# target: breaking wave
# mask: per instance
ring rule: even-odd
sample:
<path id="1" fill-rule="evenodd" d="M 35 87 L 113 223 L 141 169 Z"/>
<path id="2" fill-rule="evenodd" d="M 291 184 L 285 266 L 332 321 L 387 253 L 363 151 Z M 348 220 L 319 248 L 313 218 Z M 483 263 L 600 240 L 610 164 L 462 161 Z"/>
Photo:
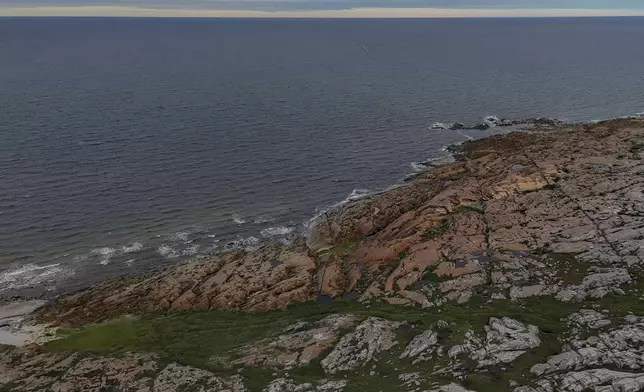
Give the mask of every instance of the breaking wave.
<path id="1" fill-rule="evenodd" d="M 73 270 L 68 268 L 63 267 L 59 264 L 44 265 L 26 264 L 26 265 L 0 273 L 0 292 L 4 291 L 44 285 L 48 286 L 48 290 L 54 284 L 63 278 L 68 277 L 74 274 Z"/>
<path id="2" fill-rule="evenodd" d="M 293 233 L 294 229 L 293 227 L 289 227 L 279 226 L 277 227 L 272 227 L 261 230 L 260 234 L 264 237 L 266 238 L 280 236 L 285 236 L 290 234 Z"/>

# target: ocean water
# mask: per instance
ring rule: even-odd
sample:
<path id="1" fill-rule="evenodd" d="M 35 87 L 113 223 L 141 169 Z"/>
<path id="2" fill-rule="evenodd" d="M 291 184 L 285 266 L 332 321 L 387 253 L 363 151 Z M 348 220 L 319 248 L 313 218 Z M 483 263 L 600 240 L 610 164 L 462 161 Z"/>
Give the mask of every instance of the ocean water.
<path id="1" fill-rule="evenodd" d="M 644 18 L 607 18 L 601 19 L 376 20 L 0 19 L 0 296 L 51 295 L 83 287 L 106 277 L 158 268 L 227 249 L 253 248 L 269 239 L 287 240 L 303 232 L 309 219 L 320 209 L 400 181 L 413 170 L 412 163 L 441 155 L 443 146 L 498 131 L 450 131 L 429 129 L 434 122 L 476 122 L 490 114 L 515 118 L 543 116 L 579 121 L 623 116 L 644 111 Z"/>

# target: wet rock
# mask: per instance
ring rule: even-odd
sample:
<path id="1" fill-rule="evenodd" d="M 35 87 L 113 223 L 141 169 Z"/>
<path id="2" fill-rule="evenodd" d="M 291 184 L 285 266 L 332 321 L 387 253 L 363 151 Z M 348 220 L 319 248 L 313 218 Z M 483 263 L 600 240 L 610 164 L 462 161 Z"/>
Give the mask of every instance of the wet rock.
<path id="1" fill-rule="evenodd" d="M 247 346 L 237 352 L 241 357 L 232 363 L 237 364 L 261 366 L 274 368 L 289 369 L 309 364 L 312 360 L 318 357 L 325 351 L 330 349 L 338 340 L 340 331 L 355 326 L 355 316 L 344 314 L 332 314 L 315 323 L 297 323 L 288 327 L 283 334 L 275 338 L 265 339 Z"/>
<path id="2" fill-rule="evenodd" d="M 321 361 L 322 368 L 329 374 L 355 369 L 374 359 L 377 354 L 390 349 L 396 345 L 394 330 L 399 327 L 401 323 L 373 317 L 371 317 L 358 325 L 354 331 L 343 336 L 339 342 L 327 357 Z"/>

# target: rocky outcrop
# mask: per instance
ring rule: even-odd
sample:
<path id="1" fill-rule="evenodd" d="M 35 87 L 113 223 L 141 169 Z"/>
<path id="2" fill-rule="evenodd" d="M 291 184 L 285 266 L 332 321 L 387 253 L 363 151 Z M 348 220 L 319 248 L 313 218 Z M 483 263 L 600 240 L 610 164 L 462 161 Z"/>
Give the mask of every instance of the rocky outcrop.
<path id="1" fill-rule="evenodd" d="M 284 310 L 298 316 L 285 323 L 280 312 L 267 314 L 266 331 L 253 330 L 238 337 L 227 326 L 225 344 L 217 343 L 210 333 L 203 353 L 199 343 L 177 348 L 177 341 L 158 336 L 137 347 L 159 353 L 122 353 L 122 346 L 107 344 L 119 355 L 98 355 L 90 335 L 76 335 L 78 352 L 62 352 L 35 347 L 15 348 L 0 346 L 0 389 L 14 391 L 239 391 L 252 390 L 300 392 L 358 390 L 444 391 L 460 392 L 493 386 L 501 392 L 632 391 L 644 390 L 644 330 L 641 282 L 644 264 L 644 119 L 635 118 L 575 126 L 536 118 L 532 132 L 505 134 L 467 143 L 455 149 L 455 160 L 414 176 L 410 181 L 381 193 L 343 205 L 315 219 L 308 242 L 301 238 L 290 244 L 270 244 L 250 253 L 223 254 L 144 276 L 116 279 L 80 293 L 62 297 L 39 311 L 32 321 L 72 327 L 113 319 L 124 314 L 153 313 L 148 316 L 123 318 L 142 329 L 123 331 L 138 336 L 176 330 L 175 317 L 186 317 L 181 311 L 228 309 L 248 312 L 242 318 L 252 318 L 254 312 L 286 308 L 293 303 L 317 300 L 326 311 Z M 22 313 L 6 316 L 0 311 L 0 338 L 19 344 L 48 340 Z M 218 313 L 197 313 L 216 316 L 198 327 L 217 323 Z M 497 126 L 516 125 L 504 120 L 488 119 Z M 333 301 L 337 297 L 357 298 L 357 302 Z"/>
<path id="2" fill-rule="evenodd" d="M 548 357 L 547 362 L 534 365 L 529 371 L 540 378 L 535 382 L 536 386 L 528 386 L 517 388 L 514 392 L 579 391 L 641 391 L 644 385 L 644 323 L 641 318 L 633 316 L 626 316 L 623 324 L 606 332 L 583 339 L 574 338 L 565 344 L 561 353 Z M 583 315 L 573 314 L 570 319 L 595 326 L 599 319 L 597 314 L 585 311 Z M 609 324 L 602 323 L 604 327 Z"/>
<path id="3" fill-rule="evenodd" d="M 30 392 L 50 391 L 55 392 L 100 392 L 108 390 L 124 391 L 173 392 L 179 390 L 189 392 L 247 392 L 240 376 L 219 377 L 207 371 L 172 363 L 162 368 L 156 355 L 140 354 L 127 354 L 121 357 L 82 357 L 78 354 L 65 354 L 31 353 L 22 349 L 9 349 L 0 356 L 0 386 L 10 385 L 10 390 Z"/>
<path id="4" fill-rule="evenodd" d="M 340 332 L 355 325 L 355 316 L 351 315 L 338 314 L 328 316 L 316 323 L 298 323 L 287 328 L 282 335 L 255 343 L 241 349 L 238 353 L 241 357 L 233 362 L 237 364 L 260 366 L 275 368 L 288 369 L 307 365 L 326 351 L 330 350 L 338 340 Z"/>
<path id="5" fill-rule="evenodd" d="M 484 367 L 494 365 L 501 363 L 509 363 L 515 360 L 519 356 L 540 345 L 541 341 L 538 336 L 539 332 L 537 327 L 530 325 L 527 326 L 515 320 L 506 317 L 502 318 L 490 318 L 487 326 L 485 326 L 486 335 L 484 340 L 477 336 L 472 332 L 467 332 L 465 343 L 452 347 L 447 354 L 451 357 L 455 357 L 461 355 L 465 355 L 478 362 L 478 367 Z"/>
<path id="6" fill-rule="evenodd" d="M 431 359 L 432 355 L 439 346 L 438 343 L 438 333 L 430 329 L 429 329 L 414 337 L 400 356 L 401 359 L 411 359 L 417 362 Z"/>
<path id="7" fill-rule="evenodd" d="M 315 296 L 314 284 L 316 264 L 301 241 L 291 246 L 277 243 L 268 245 L 254 252 L 222 255 L 210 259 L 171 268 L 161 273 L 134 279 L 127 278 L 111 281 L 90 290 L 59 299 L 41 312 L 40 319 L 62 325 L 76 325 L 88 322 L 105 320 L 124 313 L 149 312 L 169 310 L 206 310 L 216 308 L 238 309 L 252 311 L 259 311 L 286 307 L 291 303 L 312 300 Z"/>
<path id="8" fill-rule="evenodd" d="M 292 380 L 281 378 L 282 379 L 277 379 L 270 383 L 268 387 L 262 392 L 342 392 L 346 386 L 347 382 L 343 380 L 339 381 L 321 380 L 315 383 L 306 383 L 298 384 Z"/>
<path id="9" fill-rule="evenodd" d="M 171 310 L 202 310 L 218 308 L 258 311 L 283 308 L 295 302 L 310 301 L 320 294 L 332 298 L 351 293 L 365 299 L 383 297 L 390 303 L 415 304 L 426 308 L 442 306 L 446 302 L 465 304 L 477 293 L 520 301 L 537 296 L 554 296 L 564 302 L 575 302 L 623 293 L 623 286 L 633 281 L 630 269 L 644 262 L 644 210 L 643 151 L 640 147 L 644 119 L 634 118 L 582 125 L 569 125 L 534 118 L 534 132 L 516 132 L 469 142 L 455 149 L 456 160 L 419 174 L 407 183 L 333 209 L 315 219 L 307 243 L 301 238 L 292 245 L 272 244 L 250 253 L 224 254 L 143 277 L 115 280 L 81 293 L 61 298 L 39 314 L 39 320 L 60 325 L 73 325 L 104 320 L 121 314 Z"/>
<path id="10" fill-rule="evenodd" d="M 329 374 L 333 374 L 338 372 L 351 370 L 359 367 L 374 359 L 377 354 L 390 349 L 396 345 L 394 330 L 399 327 L 401 323 L 391 321 L 373 317 L 366 320 L 362 323 L 352 332 L 344 336 L 335 347 L 328 356 L 321 361 L 322 368 Z"/>
<path id="11" fill-rule="evenodd" d="M 474 392 L 476 391 L 469 390 L 457 384 L 452 383 L 438 388 L 427 391 L 425 392 Z"/>

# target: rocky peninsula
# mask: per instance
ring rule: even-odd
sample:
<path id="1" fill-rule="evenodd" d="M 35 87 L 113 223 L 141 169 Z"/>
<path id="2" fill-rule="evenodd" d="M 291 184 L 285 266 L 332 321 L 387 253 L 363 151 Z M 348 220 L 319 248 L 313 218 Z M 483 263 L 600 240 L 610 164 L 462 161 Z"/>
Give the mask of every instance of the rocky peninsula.
<path id="1" fill-rule="evenodd" d="M 0 345 L 0 391 L 80 391 L 343 392 L 465 392 L 644 391 L 644 118 L 628 118 L 588 124 L 537 123 L 528 131 L 495 136 L 454 147 L 455 161 L 426 171 L 387 191 L 346 204 L 315 219 L 309 236 L 288 244 L 274 243 L 252 252 L 222 254 L 148 275 L 115 279 L 46 304 L 33 312 L 0 310 L 0 326 L 19 346 Z"/>

